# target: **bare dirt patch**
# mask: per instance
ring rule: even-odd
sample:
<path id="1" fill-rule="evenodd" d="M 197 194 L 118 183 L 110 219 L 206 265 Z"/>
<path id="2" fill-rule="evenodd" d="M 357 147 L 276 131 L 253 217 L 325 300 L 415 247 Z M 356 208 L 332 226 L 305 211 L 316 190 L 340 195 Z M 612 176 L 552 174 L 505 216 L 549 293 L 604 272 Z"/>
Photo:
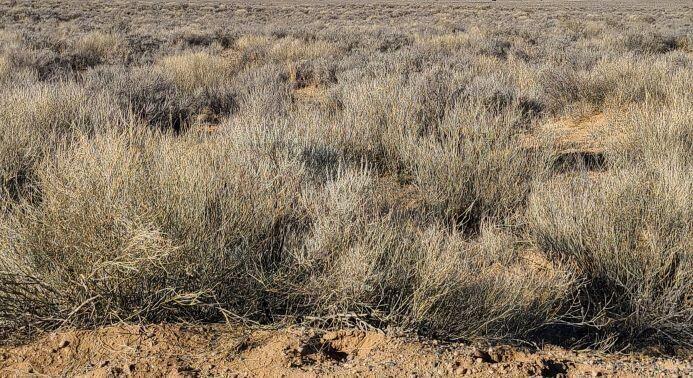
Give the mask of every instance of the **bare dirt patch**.
<path id="1" fill-rule="evenodd" d="M 691 359 L 659 358 L 642 355 L 606 355 L 596 352 L 569 351 L 554 347 L 532 350 L 504 345 L 493 347 L 431 341 L 410 337 L 392 336 L 380 332 L 349 329 L 325 332 L 304 328 L 289 328 L 277 330 L 250 330 L 246 328 L 221 325 L 196 326 L 170 325 L 139 326 L 124 325 L 103 328 L 91 331 L 65 331 L 49 334 L 28 345 L 0 349 L 0 376 L 56 375 L 101 377 L 112 376 L 208 376 L 212 375 L 269 377 L 280 376 L 401 376 L 409 374 L 421 375 L 526 376 L 598 376 L 602 375 L 613 376 L 683 376 L 693 373 Z"/>
<path id="2" fill-rule="evenodd" d="M 622 135 L 613 125 L 613 117 L 600 112 L 574 117 L 562 117 L 551 120 L 536 127 L 523 141 L 524 145 L 529 148 L 535 148 L 551 146 L 557 155 L 556 162 L 558 170 L 568 170 L 577 166 L 586 168 L 590 170 L 599 170 L 603 168 L 605 161 L 605 151 L 608 145 Z"/>
<path id="3" fill-rule="evenodd" d="M 591 115 L 583 116 L 576 118 L 562 118 L 546 123 L 540 127 L 540 132 L 545 135 L 550 135 L 554 137 L 559 145 L 569 152 L 571 150 L 597 153 L 603 152 L 603 139 L 599 138 L 600 132 L 603 132 L 606 127 L 609 127 L 607 117 L 602 113 L 596 113 Z"/>

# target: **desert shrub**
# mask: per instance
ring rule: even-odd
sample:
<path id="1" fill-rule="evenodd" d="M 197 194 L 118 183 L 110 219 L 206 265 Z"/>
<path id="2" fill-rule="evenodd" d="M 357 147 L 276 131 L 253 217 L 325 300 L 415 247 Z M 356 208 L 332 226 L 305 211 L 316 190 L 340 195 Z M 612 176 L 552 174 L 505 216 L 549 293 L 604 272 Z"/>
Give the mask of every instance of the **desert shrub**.
<path id="1" fill-rule="evenodd" d="M 246 63 L 248 65 L 258 64 L 267 60 L 269 55 L 269 51 L 271 47 L 272 40 L 268 37 L 263 35 L 244 35 L 235 40 L 235 46 L 240 52 L 239 60 Z"/>
<path id="2" fill-rule="evenodd" d="M 161 76 L 164 82 L 174 86 L 178 103 L 182 105 L 177 110 L 174 106 L 174 114 L 178 113 L 180 121 L 183 126 L 191 122 L 190 116 L 197 116 L 199 121 L 202 115 L 206 121 L 219 121 L 219 118 L 229 115 L 237 109 L 238 102 L 237 100 L 239 88 L 230 81 L 238 71 L 238 67 L 232 61 L 205 53 L 188 53 L 164 58 L 155 69 L 155 76 Z M 189 112 L 188 117 L 184 116 L 183 112 Z M 178 130 L 184 127 L 174 127 Z M 142 99 L 145 104 L 146 99 Z"/>
<path id="3" fill-rule="evenodd" d="M 391 52 L 399 50 L 413 43 L 413 38 L 409 35 L 405 33 L 394 31 L 379 29 L 376 34 L 376 38 L 375 49 L 379 52 Z"/>
<path id="4" fill-rule="evenodd" d="M 524 262 L 512 234 L 486 227 L 478 240 L 470 242 L 459 233 L 447 231 L 443 226 L 432 224 L 422 228 L 391 213 L 384 217 L 379 215 L 374 199 L 379 188 L 370 171 L 341 171 L 341 173 L 328 182 L 323 190 L 308 193 L 311 205 L 308 210 L 312 220 L 304 248 L 296 255 L 297 271 L 306 277 L 299 288 L 293 288 L 287 295 L 294 306 L 312 306 L 309 313 L 320 315 L 327 319 L 351 320 L 348 314 L 355 314 L 374 324 L 408 324 L 428 334 L 470 337 L 499 337 L 518 336 L 547 324 L 562 315 L 564 298 L 573 288 L 574 282 L 569 272 L 560 266 L 544 271 L 523 269 Z"/>
<path id="5" fill-rule="evenodd" d="M 124 53 L 124 47 L 121 38 L 116 35 L 95 31 L 86 34 L 80 37 L 71 44 L 67 54 L 72 66 L 73 70 L 81 70 L 93 67 L 105 63 L 116 63 L 123 59 Z"/>
<path id="6" fill-rule="evenodd" d="M 536 242 L 542 250 L 563 261 L 574 262 L 577 266 L 577 273 L 587 281 L 582 308 L 605 311 L 607 315 L 596 324 L 600 331 L 643 343 L 653 339 L 666 342 L 688 342 L 692 333 L 693 312 L 688 302 L 692 291 L 693 257 L 690 250 L 693 214 L 691 210 L 693 182 L 688 168 L 675 164 L 666 164 L 659 167 L 624 169 L 592 179 L 580 176 L 567 178 L 545 183 L 532 194 L 529 206 L 530 228 Z"/>
<path id="7" fill-rule="evenodd" d="M 325 59 L 317 59 L 315 60 L 306 60 L 295 62 L 289 64 L 289 80 L 294 88 L 295 90 L 313 85 L 324 87 L 336 83 L 337 79 L 335 74 L 336 68 L 334 67 L 334 63 Z"/>
<path id="8" fill-rule="evenodd" d="M 549 262 L 539 254 L 532 255 L 518 243 L 515 235 L 485 223 L 476 241 L 463 241 L 459 235 L 438 229 L 428 229 L 420 236 L 421 254 L 416 264 L 415 289 L 412 299 L 412 318 L 418 322 L 418 327 L 429 330 L 439 335 L 456 335 L 462 337 L 505 338 L 510 337 L 530 338 L 531 334 L 571 315 L 568 309 L 575 291 L 580 285 L 568 266 Z"/>
<path id="9" fill-rule="evenodd" d="M 131 130 L 87 137 L 45 161 L 37 175 L 42 201 L 24 201 L 7 212 L 0 223 L 0 319 L 5 331 L 71 325 L 90 326 L 126 320 L 150 322 L 188 319 L 214 321 L 232 315 L 271 322 L 288 315 L 335 319 L 332 324 L 359 319 L 375 325 L 410 324 L 427 333 L 471 337 L 518 337 L 559 317 L 562 297 L 572 290 L 572 277 L 559 266 L 545 271 L 522 269 L 523 261 L 512 235 L 486 227 L 478 241 L 468 242 L 462 235 L 434 225 L 422 229 L 404 219 L 382 216 L 374 204 L 375 178 L 368 172 L 346 171 L 324 184 L 305 189 L 302 165 L 279 146 L 272 155 L 264 149 L 281 141 L 279 133 L 236 130 L 232 135 L 203 140 L 193 136 L 178 137 Z"/>
<path id="10" fill-rule="evenodd" d="M 273 274 L 285 260 L 284 249 L 291 243 L 293 231 L 301 228 L 301 213 L 296 209 L 302 168 L 290 159 L 265 154 L 259 148 L 272 140 L 256 140 L 251 136 L 239 134 L 233 139 L 201 141 L 192 139 L 173 140 L 169 137 L 133 131 L 122 133 L 110 133 L 83 140 L 73 147 L 60 152 L 37 172 L 42 198 L 40 202 L 24 202 L 3 218 L 0 263 L 3 278 L 0 290 L 2 322 L 25 322 L 14 326 L 70 324 L 79 325 L 107 324 L 117 320 L 159 321 L 177 319 L 187 314 L 191 319 L 216 320 L 223 318 L 215 304 L 241 315 L 257 317 L 265 311 L 270 313 Z M 16 289 L 17 282 L 32 282 L 27 288 Z"/>
<path id="11" fill-rule="evenodd" d="M 2 55 L 0 57 L 0 81 L 5 81 L 10 75 L 13 69 L 11 62 L 9 60 L 6 56 Z"/>
<path id="12" fill-rule="evenodd" d="M 144 64 L 151 65 L 161 53 L 165 44 L 165 39 L 157 35 L 151 34 L 149 30 L 146 27 L 145 30 L 139 30 L 129 31 L 125 37 L 125 42 L 127 49 L 126 63 L 130 65 Z"/>
<path id="13" fill-rule="evenodd" d="M 340 113 L 337 120 L 339 127 L 325 127 L 322 118 L 308 124 L 308 138 L 314 140 L 321 140 L 335 148 L 345 160 L 358 164 L 367 164 L 379 170 L 395 170 L 400 163 L 396 147 L 401 142 L 403 133 L 400 131 L 407 126 L 408 122 L 403 122 L 401 108 L 397 108 L 397 99 L 401 99 L 404 93 L 404 87 L 400 77 L 392 75 L 356 83 L 352 86 L 339 88 Z"/>
<path id="14" fill-rule="evenodd" d="M 402 101 L 406 103 L 405 110 L 413 113 L 412 122 L 422 135 L 434 132 L 438 129 L 446 115 L 454 105 L 455 101 L 460 100 L 463 84 L 465 78 L 460 78 L 453 70 L 441 69 L 439 66 L 434 68 L 413 79 L 406 89 L 405 96 Z"/>
<path id="15" fill-rule="evenodd" d="M 613 77 L 596 75 L 594 71 L 576 70 L 572 68 L 564 67 L 560 67 L 556 69 L 547 69 L 540 73 L 540 84 L 544 93 L 543 102 L 547 104 L 547 109 L 553 113 L 560 113 L 564 111 L 572 104 L 582 103 L 598 107 L 601 107 L 613 92 L 615 85 L 613 81 Z"/>
<path id="16" fill-rule="evenodd" d="M 690 132 L 691 114 L 685 104 L 690 101 L 687 73 L 675 70 L 667 74 L 668 66 L 662 60 L 647 58 L 643 61 L 604 62 L 595 67 L 594 74 L 606 77 L 612 94 L 604 103 L 615 108 L 629 106 L 627 114 L 613 120 L 608 135 L 604 135 L 610 171 L 596 176 L 561 177 L 542 184 L 533 190 L 529 203 L 529 228 L 538 246 L 560 260 L 576 263 L 577 273 L 587 284 L 582 295 L 583 307 L 595 319 L 591 326 L 593 331 L 624 341 L 675 343 L 686 343 L 691 334 L 690 322 L 692 314 L 686 298 L 690 295 L 691 256 L 689 252 L 691 219 L 690 202 L 691 137 Z"/>
<path id="17" fill-rule="evenodd" d="M 231 73 L 221 58 L 212 58 L 210 62 L 206 60 L 207 54 L 193 54 L 191 58 L 180 57 L 166 58 L 161 66 L 132 69 L 128 70 L 121 67 L 97 70 L 86 75 L 86 85 L 93 89 L 104 88 L 114 96 L 123 112 L 129 111 L 137 115 L 154 128 L 182 132 L 198 121 L 217 122 L 237 109 L 237 88 L 230 83 Z"/>
<path id="18" fill-rule="evenodd" d="M 291 99 L 291 84 L 288 79 L 286 70 L 284 65 L 272 64 L 268 64 L 264 66 L 256 69 L 248 69 L 241 71 L 235 79 L 235 86 L 238 90 L 238 99 L 239 117 L 251 119 L 258 119 L 271 120 L 285 117 L 290 107 Z"/>
<path id="19" fill-rule="evenodd" d="M 531 182 L 542 174 L 544 165 L 542 156 L 522 147 L 518 140 L 520 129 L 517 124 L 523 117 L 516 104 L 510 106 L 508 110 L 498 114 L 485 108 L 482 104 L 462 104 L 457 105 L 442 122 L 440 133 L 409 140 L 409 144 L 403 146 L 403 158 L 412 168 L 414 183 L 426 197 L 433 211 L 452 224 L 462 228 L 476 229 L 482 220 L 487 218 L 498 221 L 511 216 L 523 206 L 530 191 Z"/>
<path id="20" fill-rule="evenodd" d="M 544 103 L 539 99 L 523 93 L 521 89 L 516 89 L 514 84 L 508 83 L 509 79 L 493 75 L 487 76 L 478 76 L 471 80 L 465 88 L 461 91 L 459 100 L 475 103 L 480 103 L 486 109 L 491 112 L 502 113 L 510 108 L 516 107 L 526 121 L 528 121 L 541 115 L 545 107 Z"/>
<path id="21" fill-rule="evenodd" d="M 237 36 L 231 31 L 231 32 L 221 29 L 211 30 L 204 30 L 194 27 L 186 27 L 175 31 L 174 30 L 172 37 L 172 42 L 175 44 L 182 44 L 187 47 L 210 46 L 217 42 L 221 47 L 226 48 L 232 46 Z"/>
<path id="22" fill-rule="evenodd" d="M 648 57 L 637 61 L 629 61 L 625 59 L 619 59 L 613 62 L 600 64 L 595 68 L 595 72 L 603 81 L 608 82 L 610 89 L 606 104 L 615 107 L 620 107 L 645 103 L 656 104 L 661 107 L 672 101 L 677 101 L 678 94 L 690 88 L 690 81 L 691 75 L 690 70 L 681 70 L 665 59 L 654 57 Z"/>
<path id="23" fill-rule="evenodd" d="M 16 68 L 35 72 L 40 80 L 48 81 L 56 79 L 60 79 L 71 76 L 72 71 L 72 66 L 69 59 L 50 49 L 45 48 L 37 49 L 32 49 L 25 47 L 10 49 L 7 54 L 7 59 L 12 66 Z"/>
<path id="24" fill-rule="evenodd" d="M 105 127 L 115 116 L 102 95 L 89 93 L 83 88 L 73 83 L 64 83 L 60 84 L 31 84 L 27 86 L 11 87 L 0 95 L 0 156 L 0 177 L 2 185 L 2 192 L 8 191 L 12 195 L 18 195 L 32 179 L 34 170 L 43 157 L 62 143 L 70 139 L 75 134 L 88 133 L 98 128 Z"/>
<path id="25" fill-rule="evenodd" d="M 639 31 L 637 32 L 631 32 L 625 36 L 624 44 L 627 49 L 634 52 L 642 54 L 660 54 L 675 50 L 677 47 L 677 38 L 672 35 L 664 35 L 654 32 Z"/>
<path id="26" fill-rule="evenodd" d="M 70 77 L 76 72 L 107 63 L 112 64 L 118 63 L 124 60 L 126 55 L 126 47 L 122 40 L 122 37 L 114 34 L 95 31 L 80 36 L 74 39 L 65 41 L 49 34 L 45 35 L 41 34 L 25 36 L 9 43 L 5 44 L 4 49 L 10 62 L 19 69 L 35 70 L 41 80 L 51 80 Z"/>
<path id="27" fill-rule="evenodd" d="M 193 92 L 200 89 L 220 86 L 228 83 L 231 77 L 234 73 L 234 68 L 232 61 L 203 52 L 196 53 L 186 53 L 178 55 L 164 57 L 158 65 L 161 74 L 167 78 L 180 89 L 185 92 Z"/>
<path id="28" fill-rule="evenodd" d="M 521 100 L 514 99 L 514 93 L 494 101 L 496 94 L 464 84 L 466 80 L 465 76 L 446 75 L 444 70 L 432 70 L 418 80 L 406 81 L 397 75 L 389 75 L 345 89 L 341 96 L 342 112 L 339 121 L 343 126 L 338 128 L 326 128 L 321 121 L 310 118 L 301 121 L 307 129 L 306 139 L 312 144 L 327 145 L 345 161 L 366 164 L 378 170 L 393 173 L 405 181 L 412 181 L 427 198 L 434 213 L 452 224 L 475 228 L 484 217 L 499 219 L 509 216 L 523 204 L 529 189 L 529 184 L 539 173 L 543 164 L 538 156 L 520 146 L 518 139 L 526 121 L 526 111 Z"/>
<path id="29" fill-rule="evenodd" d="M 671 94 L 671 100 L 665 105 L 654 103 L 645 103 L 631 108 L 627 115 L 618 121 L 616 129 L 622 136 L 608 145 L 609 160 L 617 167 L 647 166 L 656 166 L 665 162 L 679 162 L 684 166 L 689 167 L 693 166 L 693 133 L 690 126 L 693 121 L 693 110 L 687 105 L 691 100 L 687 85 L 677 88 L 670 88 Z"/>
<path id="30" fill-rule="evenodd" d="M 423 48 L 428 50 L 441 52 L 445 52 L 456 49 L 467 48 L 472 44 L 468 33 L 458 32 L 459 33 L 449 34 L 434 35 L 427 38 L 420 36 L 417 38 L 416 43 Z"/>
<path id="31" fill-rule="evenodd" d="M 458 95 L 458 86 L 464 78 L 440 67 L 435 67 L 423 73 L 420 77 L 408 78 L 402 66 L 395 64 L 392 70 L 378 66 L 374 67 L 373 72 L 361 69 L 358 76 L 349 76 L 338 79 L 339 84 L 346 81 L 354 84 L 336 86 L 332 92 L 339 112 L 330 115 L 335 117 L 340 127 L 325 127 L 324 120 L 308 121 L 308 139 L 319 140 L 333 146 L 346 161 L 367 164 L 381 171 L 397 172 L 405 168 L 400 151 L 408 142 L 405 138 L 410 134 L 414 135 L 435 133 L 440 123 Z"/>
<path id="32" fill-rule="evenodd" d="M 152 127 L 162 130 L 168 130 L 183 131 L 188 125 L 195 110 L 192 106 L 191 97 L 183 96 L 175 84 L 162 75 L 157 71 L 146 68 L 128 70 L 117 68 L 98 68 L 88 73 L 85 80 L 87 87 L 93 89 L 104 88 L 113 95 L 117 105 L 126 112 L 130 111 Z"/>
<path id="33" fill-rule="evenodd" d="M 5 88 L 13 86 L 29 86 L 38 81 L 37 71 L 23 67 L 17 67 L 10 56 L 0 54 L 0 87 Z"/>
<path id="34" fill-rule="evenodd" d="M 548 105 L 548 110 L 554 113 L 560 113 L 576 103 L 587 104 L 597 108 L 619 108 L 647 102 L 657 102 L 661 105 L 666 104 L 673 92 L 668 88 L 680 88 L 690 81 L 690 70 L 680 68 L 688 63 L 682 62 L 676 63 L 676 55 L 666 56 L 639 56 L 627 55 L 600 60 L 586 68 L 578 68 L 563 64 L 553 68 L 545 68 L 538 73 L 539 92 L 543 92 L 542 101 Z"/>
<path id="35" fill-rule="evenodd" d="M 512 46 L 511 42 L 497 37 L 492 38 L 484 39 L 482 43 L 476 46 L 480 54 L 492 56 L 501 59 L 506 59 L 508 52 Z"/>

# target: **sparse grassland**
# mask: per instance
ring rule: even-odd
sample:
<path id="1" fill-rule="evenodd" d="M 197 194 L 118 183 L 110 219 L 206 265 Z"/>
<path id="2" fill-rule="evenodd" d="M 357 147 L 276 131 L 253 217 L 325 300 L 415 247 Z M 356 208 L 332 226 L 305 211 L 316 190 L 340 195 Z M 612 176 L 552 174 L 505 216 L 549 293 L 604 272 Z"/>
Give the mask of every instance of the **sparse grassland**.
<path id="1" fill-rule="evenodd" d="M 97 327 L 125 321 L 130 323 L 247 321 L 265 324 L 298 323 L 327 328 L 348 326 L 396 328 L 443 339 L 548 341 L 570 346 L 690 348 L 693 335 L 693 9 L 691 5 L 512 3 L 473 4 L 343 3 L 282 4 L 155 1 L 50 1 L 0 4 L 0 338 L 11 340 L 64 326 Z"/>

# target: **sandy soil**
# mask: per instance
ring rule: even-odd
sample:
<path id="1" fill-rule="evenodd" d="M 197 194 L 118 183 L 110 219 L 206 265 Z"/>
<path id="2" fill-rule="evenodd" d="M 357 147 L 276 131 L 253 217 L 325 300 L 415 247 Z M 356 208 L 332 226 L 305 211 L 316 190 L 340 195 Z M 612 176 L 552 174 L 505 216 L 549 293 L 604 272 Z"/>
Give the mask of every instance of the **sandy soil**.
<path id="1" fill-rule="evenodd" d="M 693 363 L 690 359 L 653 357 L 639 354 L 607 355 L 592 351 L 572 351 L 551 347 L 532 351 L 510 346 L 480 347 L 457 343 L 451 344 L 388 335 L 375 331 L 345 330 L 324 332 L 303 328 L 291 328 L 276 330 L 253 330 L 222 325 L 204 326 L 162 325 L 148 326 L 125 325 L 102 328 L 92 331 L 65 331 L 49 334 L 28 345 L 0 349 L 0 376 L 86 376 L 93 377 L 210 376 L 269 377 L 360 376 L 368 377 L 400 376 L 557 376 L 693 376 Z"/>

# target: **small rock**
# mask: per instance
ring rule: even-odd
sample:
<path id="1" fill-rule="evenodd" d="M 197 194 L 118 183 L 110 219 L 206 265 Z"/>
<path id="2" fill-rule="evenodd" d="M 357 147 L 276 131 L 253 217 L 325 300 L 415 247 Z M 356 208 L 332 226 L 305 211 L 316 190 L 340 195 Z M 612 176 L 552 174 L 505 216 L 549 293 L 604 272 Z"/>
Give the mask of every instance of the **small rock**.
<path id="1" fill-rule="evenodd" d="M 461 368 L 457 368 L 454 373 L 457 375 L 466 375 L 468 373 L 469 369 L 460 367 Z"/>

